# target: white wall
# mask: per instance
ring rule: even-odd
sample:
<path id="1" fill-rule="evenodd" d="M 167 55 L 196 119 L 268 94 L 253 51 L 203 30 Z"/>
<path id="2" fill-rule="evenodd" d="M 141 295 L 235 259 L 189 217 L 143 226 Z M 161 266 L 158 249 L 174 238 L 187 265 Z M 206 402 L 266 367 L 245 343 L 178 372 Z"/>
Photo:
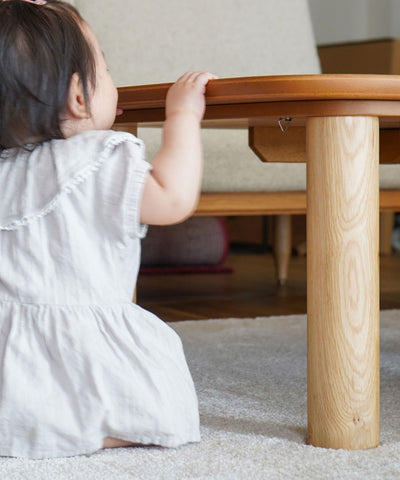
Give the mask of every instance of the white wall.
<path id="1" fill-rule="evenodd" d="M 336 43 L 354 41 L 358 41 L 381 38 L 400 38 L 400 0 L 309 0 L 310 8 L 317 44 Z"/>

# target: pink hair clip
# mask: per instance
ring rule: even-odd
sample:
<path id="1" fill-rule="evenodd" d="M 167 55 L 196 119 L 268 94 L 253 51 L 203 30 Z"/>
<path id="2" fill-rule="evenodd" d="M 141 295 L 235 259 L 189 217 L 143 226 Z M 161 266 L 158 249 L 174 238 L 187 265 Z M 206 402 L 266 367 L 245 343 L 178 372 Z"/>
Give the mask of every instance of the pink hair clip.
<path id="1" fill-rule="evenodd" d="M 39 5 L 43 5 L 47 4 L 47 1 L 45 0 L 23 0 L 21 1 L 25 1 L 25 2 L 34 4 Z M 2 0 L 5 1 L 13 1 L 11 0 Z"/>

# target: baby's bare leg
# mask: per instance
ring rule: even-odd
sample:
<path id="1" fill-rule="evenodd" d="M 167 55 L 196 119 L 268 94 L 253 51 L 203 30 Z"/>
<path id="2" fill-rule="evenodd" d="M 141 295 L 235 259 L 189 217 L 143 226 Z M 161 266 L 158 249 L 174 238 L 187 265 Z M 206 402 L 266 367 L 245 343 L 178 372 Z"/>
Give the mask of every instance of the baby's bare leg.
<path id="1" fill-rule="evenodd" d="M 132 446 L 138 446 L 139 444 L 134 443 L 126 441 L 111 437 L 106 437 L 103 444 L 103 448 L 114 448 Z"/>

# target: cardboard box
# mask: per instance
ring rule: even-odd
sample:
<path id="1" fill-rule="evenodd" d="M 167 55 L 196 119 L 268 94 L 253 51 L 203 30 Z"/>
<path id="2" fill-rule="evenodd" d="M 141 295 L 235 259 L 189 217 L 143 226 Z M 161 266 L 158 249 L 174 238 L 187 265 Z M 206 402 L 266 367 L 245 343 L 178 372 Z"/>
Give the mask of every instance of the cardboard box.
<path id="1" fill-rule="evenodd" d="M 321 65 L 322 73 L 343 73 L 366 74 L 400 74 L 400 40 L 394 39 L 380 39 L 361 42 L 355 42 L 320 46 L 318 49 Z"/>

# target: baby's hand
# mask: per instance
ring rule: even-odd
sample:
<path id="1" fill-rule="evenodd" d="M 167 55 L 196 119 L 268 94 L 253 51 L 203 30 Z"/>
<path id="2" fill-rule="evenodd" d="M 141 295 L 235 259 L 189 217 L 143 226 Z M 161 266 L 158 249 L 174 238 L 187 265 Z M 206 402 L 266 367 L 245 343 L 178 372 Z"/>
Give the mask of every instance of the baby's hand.
<path id="1" fill-rule="evenodd" d="M 168 92 L 166 102 L 166 118 L 178 113 L 192 113 L 201 121 L 203 117 L 205 109 L 205 98 L 204 96 L 207 84 L 209 80 L 218 78 L 216 76 L 208 72 L 187 72 L 172 85 Z"/>

